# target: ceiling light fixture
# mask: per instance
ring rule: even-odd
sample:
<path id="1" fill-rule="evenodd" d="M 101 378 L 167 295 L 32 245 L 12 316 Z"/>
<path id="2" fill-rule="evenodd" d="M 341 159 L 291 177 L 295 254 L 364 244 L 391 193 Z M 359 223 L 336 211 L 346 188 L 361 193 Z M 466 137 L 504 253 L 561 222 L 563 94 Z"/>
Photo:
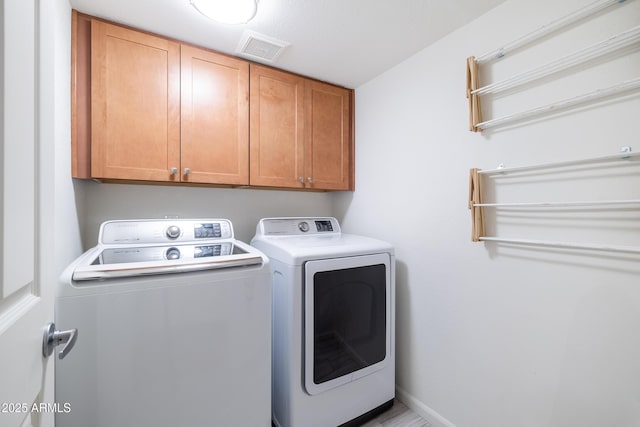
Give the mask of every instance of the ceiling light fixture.
<path id="1" fill-rule="evenodd" d="M 257 0 L 189 0 L 192 6 L 201 13 L 211 19 L 221 23 L 230 24 L 240 24 L 249 22 L 255 15 L 257 11 Z"/>

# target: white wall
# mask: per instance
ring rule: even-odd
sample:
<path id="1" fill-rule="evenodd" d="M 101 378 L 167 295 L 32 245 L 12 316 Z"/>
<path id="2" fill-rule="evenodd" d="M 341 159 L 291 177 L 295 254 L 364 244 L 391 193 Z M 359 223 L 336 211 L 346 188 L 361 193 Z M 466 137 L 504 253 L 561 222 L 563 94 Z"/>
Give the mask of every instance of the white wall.
<path id="1" fill-rule="evenodd" d="M 544 1 L 509 0 L 475 21 L 443 39 L 356 90 L 356 192 L 334 195 L 334 212 L 342 221 L 343 231 L 376 236 L 394 243 L 397 249 L 397 383 L 400 397 L 437 425 L 481 426 L 640 426 L 640 256 L 475 243 L 470 242 L 470 216 L 467 207 L 469 168 L 493 169 L 500 163 L 515 166 L 616 154 L 624 144 L 639 149 L 636 126 L 640 110 L 639 91 L 571 112 L 482 134 L 469 133 L 465 81 L 465 58 L 491 50 L 588 3 L 592 0 Z M 622 244 L 640 246 L 640 213 L 637 206 L 612 214 L 603 211 L 546 213 L 541 221 L 535 212 L 505 212 L 489 222 L 490 232 L 496 230 L 508 236 Z M 504 201 L 538 201 L 623 198 L 640 198 L 640 167 L 598 171 L 599 179 L 586 170 L 579 174 L 535 177 L 522 181 L 489 183 L 490 190 Z M 640 53 L 637 46 L 624 56 L 616 55 L 484 104 L 487 119 L 600 88 L 640 75 Z M 627 1 L 572 28 L 481 70 L 485 84 L 527 69 L 630 28 L 640 23 L 640 1 Z"/>
<path id="2" fill-rule="evenodd" d="M 640 287 L 636 286 L 640 272 L 638 258 L 550 251 L 471 243 L 467 200 L 468 168 L 491 168 L 502 162 L 513 165 L 605 155 L 617 152 L 621 145 L 633 145 L 637 139 L 636 123 L 640 105 L 637 95 L 546 120 L 481 135 L 467 132 L 464 58 L 486 52 L 584 4 L 591 0 L 539 1 L 511 0 L 365 85 L 356 91 L 356 192 L 331 194 L 257 190 L 118 185 L 76 181 L 71 192 L 68 141 L 65 128 L 56 140 L 57 210 L 60 261 L 80 252 L 77 227 L 81 228 L 84 248 L 95 245 L 99 225 L 103 220 L 169 216 L 227 217 L 234 221 L 237 237 L 248 242 L 260 217 L 284 215 L 335 215 L 340 217 L 345 231 L 381 237 L 397 245 L 397 320 L 398 384 L 400 396 L 437 425 L 451 423 L 460 426 L 628 426 L 640 424 Z M 484 70 L 494 80 L 638 24 L 640 14 L 640 2 L 628 0 L 615 9 Z M 610 63 L 594 65 L 578 73 L 567 73 L 559 80 L 485 105 L 489 117 L 581 92 L 637 75 L 640 67 L 637 50 L 624 58 L 614 57 Z M 637 213 L 629 213 L 620 231 L 607 222 L 604 238 L 613 237 L 627 244 L 640 242 Z M 625 198 L 640 198 L 636 175 L 613 178 Z M 66 52 L 57 61 L 56 92 L 68 93 Z M 567 226 L 573 213 L 552 220 L 554 230 L 577 235 Z M 59 102 L 60 123 L 68 123 L 66 101 Z M 503 224 L 506 231 L 528 233 L 531 228 Z M 555 190 L 535 190 L 553 198 L 567 195 Z M 517 190 L 497 189 L 500 195 L 513 196 Z M 589 179 L 580 179 L 581 189 L 595 184 Z"/>

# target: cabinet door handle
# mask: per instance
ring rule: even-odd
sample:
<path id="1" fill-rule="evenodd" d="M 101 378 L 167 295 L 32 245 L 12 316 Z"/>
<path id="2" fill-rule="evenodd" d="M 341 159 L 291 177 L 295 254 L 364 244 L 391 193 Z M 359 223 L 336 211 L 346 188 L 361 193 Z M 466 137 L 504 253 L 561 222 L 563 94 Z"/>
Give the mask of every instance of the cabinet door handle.
<path id="1" fill-rule="evenodd" d="M 311 184 L 313 182 L 312 177 L 308 177 L 307 180 L 308 183 Z"/>
<path id="2" fill-rule="evenodd" d="M 303 184 L 304 183 L 304 179 L 301 175 L 298 180 L 299 180 L 299 182 Z"/>
<path id="3" fill-rule="evenodd" d="M 176 175 L 178 172 L 178 168 L 176 167 L 172 167 L 171 170 L 171 175 Z"/>
<path id="4" fill-rule="evenodd" d="M 191 172 L 190 168 L 184 168 L 184 173 L 185 175 L 189 175 Z"/>

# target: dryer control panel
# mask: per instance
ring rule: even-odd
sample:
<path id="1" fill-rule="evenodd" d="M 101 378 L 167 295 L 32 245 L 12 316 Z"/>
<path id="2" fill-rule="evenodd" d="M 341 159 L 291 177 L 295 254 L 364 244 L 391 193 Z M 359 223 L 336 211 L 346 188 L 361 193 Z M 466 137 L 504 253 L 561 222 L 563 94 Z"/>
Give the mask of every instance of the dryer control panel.
<path id="1" fill-rule="evenodd" d="M 320 235 L 318 234 L 329 235 L 340 234 L 341 230 L 338 221 L 332 217 L 303 217 L 301 218 L 267 218 L 260 221 L 257 227 L 257 234 L 271 236 Z"/>

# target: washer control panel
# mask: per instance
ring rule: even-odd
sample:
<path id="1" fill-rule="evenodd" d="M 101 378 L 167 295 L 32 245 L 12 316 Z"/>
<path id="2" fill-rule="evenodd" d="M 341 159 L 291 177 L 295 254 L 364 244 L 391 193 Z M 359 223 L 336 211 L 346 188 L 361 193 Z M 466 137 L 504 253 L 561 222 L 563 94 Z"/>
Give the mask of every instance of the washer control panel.
<path id="1" fill-rule="evenodd" d="M 257 234 L 276 236 L 281 235 L 285 236 L 298 235 L 323 235 L 340 234 L 340 227 L 337 220 L 331 217 L 320 217 L 318 218 L 313 217 L 309 218 L 268 218 L 262 219 L 258 225 Z"/>
<path id="2" fill-rule="evenodd" d="M 104 249 L 92 263 L 92 265 L 100 265 L 139 262 L 154 262 L 167 260 L 171 261 L 176 260 L 193 260 L 201 258 L 211 259 L 214 257 L 242 254 L 246 252 L 231 242 L 220 242 L 222 243 L 200 245 L 160 246 L 142 246 L 120 247 L 112 247 Z"/>
<path id="3" fill-rule="evenodd" d="M 121 245 L 126 244 L 151 244 L 172 242 L 176 243 L 195 242 L 204 240 L 233 239 L 233 230 L 231 222 L 225 219 L 165 219 L 157 220 L 110 221 L 103 223 L 100 229 L 99 242 L 106 245 L 113 244 Z"/>

